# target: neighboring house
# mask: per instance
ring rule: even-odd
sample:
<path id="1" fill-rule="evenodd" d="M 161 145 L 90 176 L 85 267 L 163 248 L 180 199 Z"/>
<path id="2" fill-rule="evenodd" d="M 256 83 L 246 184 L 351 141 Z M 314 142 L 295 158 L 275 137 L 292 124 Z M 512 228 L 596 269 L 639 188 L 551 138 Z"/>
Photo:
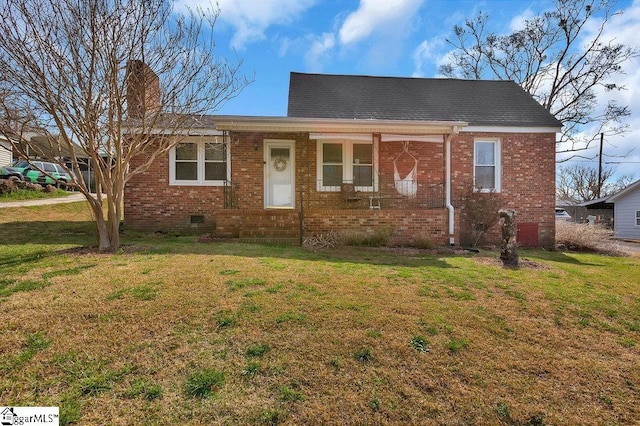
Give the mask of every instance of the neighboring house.
<path id="1" fill-rule="evenodd" d="M 10 143 L 4 138 L 0 137 L 0 166 L 5 166 L 10 164 L 13 160 L 12 147 Z"/>
<path id="2" fill-rule="evenodd" d="M 515 209 L 519 230 L 518 240 L 521 245 L 553 247 L 555 235 L 555 141 L 562 124 L 517 85 L 509 81 L 403 78 L 291 73 L 287 117 L 223 116 L 198 117 L 199 124 L 166 155 L 156 159 L 146 173 L 133 178 L 125 188 L 125 225 L 133 228 L 175 232 L 204 232 L 247 240 L 297 241 L 303 236 L 345 230 L 362 232 L 391 231 L 393 243 L 410 243 L 417 238 L 430 237 L 436 244 L 468 244 L 470 232 L 461 198 L 472 182 L 482 190 L 502 193 L 505 208 Z M 500 239 L 496 229 L 488 238 L 497 244 Z M 147 157 L 140 155 L 135 161 L 142 163 Z"/>
<path id="3" fill-rule="evenodd" d="M 614 204 L 614 238 L 640 240 L 640 179 L 608 198 L 607 202 Z"/>
<path id="4" fill-rule="evenodd" d="M 572 215 L 574 220 L 579 223 L 588 223 L 588 217 L 591 216 L 595 217 L 595 223 L 607 227 L 612 227 L 614 216 L 614 205 L 609 201 L 609 197 L 601 197 L 596 199 L 588 201 L 585 201 L 574 206 L 572 210 L 576 213 Z"/>

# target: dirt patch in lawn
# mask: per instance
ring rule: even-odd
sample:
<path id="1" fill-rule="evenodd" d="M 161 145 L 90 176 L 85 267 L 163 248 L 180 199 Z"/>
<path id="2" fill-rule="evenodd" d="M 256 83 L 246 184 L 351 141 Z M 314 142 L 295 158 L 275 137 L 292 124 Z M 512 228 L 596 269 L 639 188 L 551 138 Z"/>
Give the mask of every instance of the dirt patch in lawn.
<path id="1" fill-rule="evenodd" d="M 538 269 L 549 270 L 550 268 L 548 265 L 536 262 L 529 259 L 521 258 L 519 260 L 519 265 L 516 269 Z M 501 258 L 487 257 L 479 257 L 481 256 L 475 258 L 476 262 L 485 265 L 515 269 L 513 268 L 505 267 L 500 259 Z"/>

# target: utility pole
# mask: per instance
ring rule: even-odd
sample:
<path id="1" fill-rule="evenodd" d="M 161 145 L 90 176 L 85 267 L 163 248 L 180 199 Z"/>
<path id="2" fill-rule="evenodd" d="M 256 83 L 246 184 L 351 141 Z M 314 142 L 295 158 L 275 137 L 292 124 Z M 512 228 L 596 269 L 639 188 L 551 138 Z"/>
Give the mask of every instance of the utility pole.
<path id="1" fill-rule="evenodd" d="M 599 161 L 598 174 L 597 191 L 596 198 L 600 198 L 601 194 L 602 184 L 602 165 L 603 147 L 603 143 L 604 133 L 600 133 L 600 140 Z"/>

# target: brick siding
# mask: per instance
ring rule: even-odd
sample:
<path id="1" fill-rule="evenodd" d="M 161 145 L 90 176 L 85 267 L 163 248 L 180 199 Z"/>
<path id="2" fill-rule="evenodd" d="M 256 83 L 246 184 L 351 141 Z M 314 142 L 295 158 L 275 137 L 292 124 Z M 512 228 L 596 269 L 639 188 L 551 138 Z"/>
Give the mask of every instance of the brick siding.
<path id="1" fill-rule="evenodd" d="M 146 172 L 131 179 L 125 189 L 125 226 L 137 229 L 182 233 L 212 233 L 216 235 L 234 237 L 240 236 L 244 223 L 250 223 L 253 217 L 261 217 L 264 204 L 264 163 L 263 142 L 270 139 L 295 141 L 296 210 L 300 209 L 301 190 L 306 235 L 334 230 L 393 228 L 393 240 L 399 243 L 409 243 L 418 233 L 431 235 L 436 243 L 448 243 L 448 214 L 445 208 L 412 208 L 409 204 L 383 203 L 380 210 L 368 210 L 368 198 L 365 193 L 360 202 L 346 205 L 339 192 L 317 192 L 316 142 L 303 133 L 287 134 L 234 133 L 231 138 L 231 178 L 233 186 L 232 208 L 226 210 L 224 187 L 169 185 L 169 155 L 158 157 Z M 488 137 L 501 139 L 502 192 L 507 207 L 515 210 L 517 221 L 538 223 L 540 246 L 553 247 L 555 235 L 555 134 L 474 133 L 463 132 L 452 139 L 452 197 L 456 211 L 456 243 L 464 235 L 465 219 L 460 197 L 473 177 L 473 146 L 475 138 Z M 426 193 L 431 187 L 444 184 L 444 143 L 411 142 L 408 149 L 418 160 L 418 195 Z M 378 149 L 381 185 L 393 185 L 393 160 L 402 152 L 403 144 L 396 142 L 381 142 Z M 403 178 L 413 167 L 413 160 L 406 156 L 397 162 L 400 174 Z M 488 242 L 499 242 L 499 233 L 494 229 L 489 235 Z M 288 222 L 292 228 L 298 227 L 297 214 L 291 214 Z M 204 216 L 203 223 L 192 223 L 192 216 Z M 136 158 L 133 165 L 140 164 L 145 158 Z M 391 187 L 379 190 L 393 191 Z"/>

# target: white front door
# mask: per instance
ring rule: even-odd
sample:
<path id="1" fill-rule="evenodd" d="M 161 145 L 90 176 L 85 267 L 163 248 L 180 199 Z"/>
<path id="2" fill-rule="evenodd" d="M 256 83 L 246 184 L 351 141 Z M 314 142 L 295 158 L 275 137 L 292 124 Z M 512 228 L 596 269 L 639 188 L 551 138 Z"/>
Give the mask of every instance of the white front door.
<path id="1" fill-rule="evenodd" d="M 295 204 L 295 141 L 265 141 L 264 145 L 265 169 L 265 208 L 294 208 Z"/>

